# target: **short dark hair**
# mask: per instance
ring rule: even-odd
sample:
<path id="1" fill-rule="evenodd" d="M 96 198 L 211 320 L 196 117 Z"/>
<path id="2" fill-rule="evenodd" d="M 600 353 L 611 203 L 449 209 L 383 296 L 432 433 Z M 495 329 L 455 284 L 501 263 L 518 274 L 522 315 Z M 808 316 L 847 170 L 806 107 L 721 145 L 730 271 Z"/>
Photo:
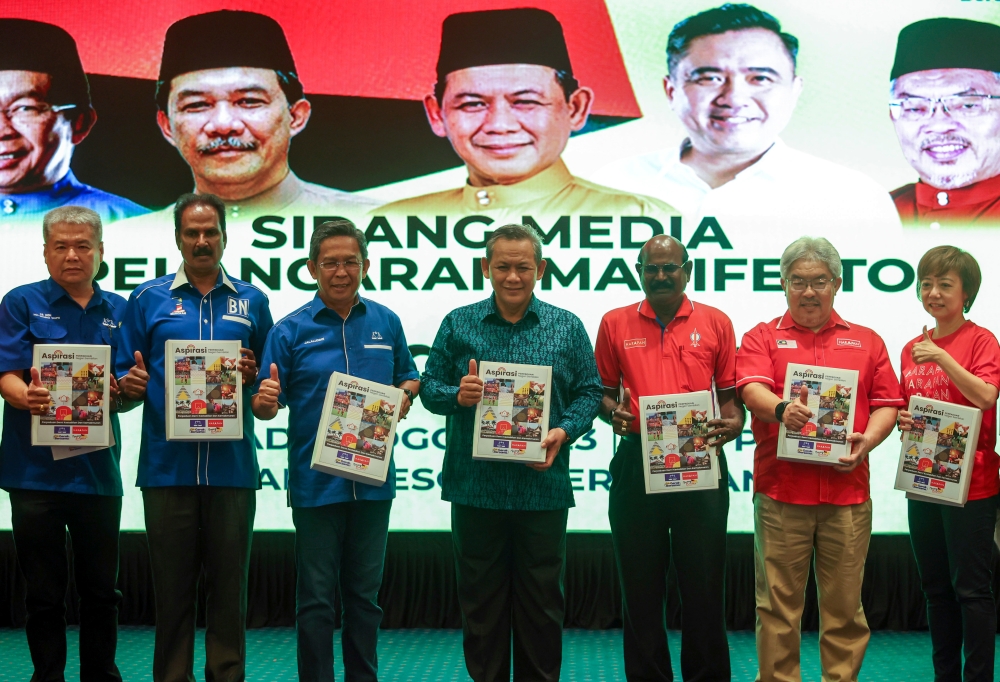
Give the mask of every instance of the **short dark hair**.
<path id="1" fill-rule="evenodd" d="M 982 278 L 981 270 L 975 258 L 967 252 L 954 246 L 943 245 L 932 248 L 923 255 L 918 263 L 917 274 L 917 294 L 920 298 L 921 282 L 924 278 L 931 276 L 942 276 L 951 271 L 957 272 L 961 280 L 963 291 L 968 297 L 964 306 L 964 312 L 969 312 L 981 286 Z"/>
<path id="2" fill-rule="evenodd" d="M 279 85 L 286 97 L 288 105 L 290 106 L 299 100 L 304 98 L 304 89 L 297 75 L 293 73 L 279 70 L 275 70 Z M 155 100 L 159 110 L 167 114 L 169 101 L 170 87 L 170 83 L 165 81 L 157 81 L 156 86 Z"/>
<path id="3" fill-rule="evenodd" d="M 226 210 L 224 202 L 216 195 L 205 193 L 206 194 L 187 193 L 180 196 L 175 204 L 174 209 L 175 238 L 179 234 L 182 227 L 181 219 L 184 212 L 187 208 L 197 205 L 202 205 L 210 207 L 214 209 L 218 216 L 220 229 L 224 234 L 226 231 Z"/>
<path id="4" fill-rule="evenodd" d="M 775 33 L 782 41 L 791 59 L 794 71 L 796 64 L 799 42 L 796 37 L 788 33 L 782 32 L 780 22 L 772 15 L 749 4 L 726 3 L 719 7 L 707 10 L 691 16 L 675 24 L 668 37 L 666 50 L 668 74 L 673 74 L 678 62 L 685 56 L 692 42 L 701 36 L 721 34 L 725 32 L 761 28 Z"/>
<path id="5" fill-rule="evenodd" d="M 536 265 L 541 265 L 542 261 L 542 244 L 537 231 L 533 228 L 525 225 L 517 224 L 509 224 L 498 228 L 493 231 L 486 244 L 486 257 L 487 261 L 491 260 L 496 242 L 501 239 L 513 241 L 530 241 L 533 247 Z"/>
<path id="6" fill-rule="evenodd" d="M 568 103 L 570 98 L 580 87 L 579 83 L 575 77 L 567 71 L 559 70 L 554 70 L 556 79 L 564 93 L 565 98 Z M 446 84 L 445 80 L 440 80 L 434 84 L 434 94 L 439 106 L 442 102 Z"/>
<path id="7" fill-rule="evenodd" d="M 357 242 L 363 260 L 368 259 L 368 247 L 365 233 L 356 227 L 350 220 L 341 218 L 325 222 L 315 228 L 310 239 L 309 259 L 315 263 L 319 253 L 322 242 L 329 238 L 340 236 L 346 236 L 354 238 Z"/>

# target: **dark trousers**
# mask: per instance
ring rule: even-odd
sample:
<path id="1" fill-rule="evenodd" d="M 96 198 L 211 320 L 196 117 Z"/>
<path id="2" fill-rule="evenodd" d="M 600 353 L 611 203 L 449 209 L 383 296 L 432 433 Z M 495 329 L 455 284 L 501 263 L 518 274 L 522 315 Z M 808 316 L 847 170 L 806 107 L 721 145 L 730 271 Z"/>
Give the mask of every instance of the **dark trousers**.
<path id="1" fill-rule="evenodd" d="M 238 682 L 245 679 L 245 632 L 249 559 L 256 504 L 256 490 L 242 488 L 178 486 L 143 489 L 145 520 L 155 595 L 156 621 L 153 666 L 154 682 L 193 682 L 193 656 L 196 620 L 197 583 L 203 567 L 205 576 L 203 587 L 206 596 L 205 677 L 207 682 Z"/>
<path id="2" fill-rule="evenodd" d="M 68 528 L 72 543 L 74 576 L 80 600 L 80 631 L 79 638 L 80 678 L 82 682 L 116 680 L 122 679 L 115 663 L 117 641 L 118 609 L 122 594 L 116 589 L 119 563 L 118 544 L 122 497 L 21 489 L 10 491 L 13 533 L 18 562 L 26 583 L 27 639 L 34 670 L 31 682 L 63 682 L 67 656 L 65 604 L 68 581 L 66 534 Z"/>
<path id="3" fill-rule="evenodd" d="M 724 592 L 725 580 L 727 519 L 729 506 L 728 474 L 724 456 L 720 457 L 722 476 L 717 490 L 645 494 L 639 437 L 631 437 L 622 441 L 611 463 L 612 482 L 609 498 L 609 517 L 623 597 L 623 635 L 625 671 L 628 680 L 666 682 L 674 680 L 666 634 L 667 574 L 671 558 L 675 566 L 682 607 L 681 671 L 684 681 L 719 681 L 732 679 L 726 630 Z"/>
<path id="4" fill-rule="evenodd" d="M 343 608 L 342 646 L 346 682 L 365 682 L 378 680 L 377 644 L 378 632 L 383 613 L 376 600 L 381 584 L 392 500 L 342 502 L 316 507 L 293 508 L 293 521 L 296 529 L 295 550 L 297 571 L 296 594 L 296 618 L 298 671 L 301 682 L 334 682 L 334 653 L 333 644 L 335 617 L 334 603 L 336 590 L 340 586 Z"/>
<path id="5" fill-rule="evenodd" d="M 994 497 L 969 502 L 962 508 L 912 500 L 908 501 L 908 514 L 911 543 L 917 563 L 923 592 L 927 600 L 928 621 L 931 638 L 936 682 L 991 682 L 994 678 L 994 655 L 997 620 L 991 585 L 992 580 L 991 557 L 998 498 Z M 965 658 L 964 677 L 962 667 L 963 649 Z"/>
<path id="6" fill-rule="evenodd" d="M 515 682 L 559 680 L 562 655 L 562 631 L 565 610 L 564 579 L 568 509 L 545 511 L 512 511 L 484 509 L 452 503 L 452 537 L 456 560 L 458 596 L 463 619 L 464 651 L 468 672 L 475 682 L 510 681 L 512 632 L 513 636 L 513 670 Z"/>

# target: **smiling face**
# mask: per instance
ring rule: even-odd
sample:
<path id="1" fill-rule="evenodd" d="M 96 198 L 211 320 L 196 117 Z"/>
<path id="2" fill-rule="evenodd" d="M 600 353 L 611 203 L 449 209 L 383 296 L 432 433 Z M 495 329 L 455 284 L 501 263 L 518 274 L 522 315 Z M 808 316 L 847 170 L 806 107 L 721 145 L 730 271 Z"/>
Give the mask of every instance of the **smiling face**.
<path id="1" fill-rule="evenodd" d="M 309 260 L 306 264 L 312 277 L 317 280 L 320 297 L 327 306 L 336 310 L 349 309 L 353 305 L 362 281 L 366 275 L 371 261 L 362 258 L 358 241 L 351 236 L 339 235 L 324 239 L 319 246 L 316 261 Z M 339 267 L 330 267 L 334 262 L 339 262 Z"/>
<path id="2" fill-rule="evenodd" d="M 88 284 L 92 282 L 102 261 L 103 255 L 103 243 L 97 240 L 94 230 L 91 226 L 65 223 L 56 223 L 49 227 L 48 238 L 44 246 L 43 254 L 48 271 L 53 280 L 65 289 L 69 290 L 81 284 Z"/>
<path id="3" fill-rule="evenodd" d="M 662 235 L 650 239 L 643 248 L 640 261 L 636 266 L 646 298 L 656 311 L 673 309 L 680 304 L 694 264 L 690 261 L 685 263 L 682 246 L 675 240 Z M 661 266 L 666 264 L 683 265 L 670 275 L 660 268 L 655 272 L 646 273 L 646 266 Z"/>
<path id="4" fill-rule="evenodd" d="M 996 106 L 977 116 L 965 118 L 952 116 L 939 105 L 927 120 L 909 121 L 898 118 L 893 122 L 903 155 L 924 182 L 936 188 L 951 189 L 965 186 L 1000 174 L 1000 106 Z M 896 79 L 893 90 L 893 98 L 915 97 L 934 98 L 960 94 L 1000 95 L 1000 82 L 993 72 L 971 69 L 936 69 L 905 74 Z"/>
<path id="5" fill-rule="evenodd" d="M 920 280 L 920 296 L 922 304 L 925 310 L 940 323 L 958 319 L 964 316 L 964 306 L 968 296 L 964 291 L 960 274 L 953 269 L 941 275 L 930 275 Z"/>
<path id="6" fill-rule="evenodd" d="M 781 285 L 785 293 L 788 308 L 795 323 L 816 332 L 825 325 L 832 315 L 834 298 L 841 284 L 841 278 L 834 278 L 826 264 L 815 260 L 800 259 L 794 262 L 789 270 L 788 280 L 782 278 Z M 802 290 L 797 290 L 796 285 L 801 282 L 815 283 L 820 281 L 827 282 L 826 286 L 818 291 L 811 286 Z"/>
<path id="7" fill-rule="evenodd" d="M 672 74 L 665 79 L 665 89 L 671 106 L 686 129 L 694 149 L 705 155 L 760 154 L 769 148 L 789 122 L 802 87 L 801 79 L 795 76 L 792 59 L 780 38 L 773 31 L 755 28 L 698 37 L 692 41 L 687 52 L 678 62 Z"/>
<path id="8" fill-rule="evenodd" d="M 538 65 L 508 64 L 467 68 L 448 74 L 440 106 L 433 95 L 428 95 L 423 103 L 434 134 L 448 139 L 467 167 L 472 185 L 511 184 L 528 179 L 556 163 L 567 143 L 571 132 L 581 129 L 586 122 L 592 99 L 592 91 L 581 87 L 567 100 L 552 68 Z"/>
<path id="9" fill-rule="evenodd" d="M 494 244 L 490 260 L 483 258 L 481 262 L 484 276 L 489 277 L 498 305 L 505 310 L 515 310 L 528 306 L 537 280 L 542 277 L 545 267 L 545 260 L 540 265 L 536 261 L 533 243 L 527 239 L 498 239 Z"/>

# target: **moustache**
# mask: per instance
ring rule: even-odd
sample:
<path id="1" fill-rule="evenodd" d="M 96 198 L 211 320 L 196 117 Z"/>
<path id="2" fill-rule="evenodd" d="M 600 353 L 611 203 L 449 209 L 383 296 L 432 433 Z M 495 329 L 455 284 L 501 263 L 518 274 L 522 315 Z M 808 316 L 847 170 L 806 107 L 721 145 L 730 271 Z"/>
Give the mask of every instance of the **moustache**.
<path id="1" fill-rule="evenodd" d="M 220 138 L 216 138 L 205 144 L 197 147 L 197 151 L 202 154 L 215 152 L 222 149 L 240 151 L 249 151 L 257 149 L 258 143 L 252 140 L 247 141 L 235 136 Z"/>
<path id="2" fill-rule="evenodd" d="M 649 288 L 654 291 L 668 290 L 673 290 L 675 287 L 672 282 L 666 282 L 662 283 L 651 283 Z"/>
<path id="3" fill-rule="evenodd" d="M 193 252 L 193 256 L 197 257 L 202 256 L 209 256 L 213 255 L 213 249 L 210 247 L 196 247 Z"/>

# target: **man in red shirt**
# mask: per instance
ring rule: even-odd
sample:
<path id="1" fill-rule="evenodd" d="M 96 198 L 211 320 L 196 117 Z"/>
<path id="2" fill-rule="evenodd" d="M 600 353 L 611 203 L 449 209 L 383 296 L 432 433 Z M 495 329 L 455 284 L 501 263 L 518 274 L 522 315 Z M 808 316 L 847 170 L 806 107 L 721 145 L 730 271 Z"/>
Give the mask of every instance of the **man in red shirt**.
<path id="1" fill-rule="evenodd" d="M 827 239 L 804 237 L 787 246 L 780 260 L 781 283 L 789 307 L 782 316 L 746 332 L 737 355 L 737 388 L 751 415 L 755 442 L 754 479 L 757 648 L 760 680 L 800 680 L 799 648 L 804 592 L 814 551 L 820 613 L 820 656 L 825 682 L 856 682 L 870 635 L 861 602 L 861 588 L 872 523 L 867 456 L 892 431 L 898 410 L 904 403 L 883 340 L 871 329 L 845 322 L 832 307 L 841 283 L 841 258 Z M 859 373 L 853 431 L 847 437 L 852 453 L 832 466 L 777 460 L 779 422 L 796 432 L 814 416 L 802 401 L 782 401 L 788 362 L 855 370 Z"/>
<path id="2" fill-rule="evenodd" d="M 598 414 L 623 439 L 611 464 L 612 480 L 609 502 L 609 516 L 623 597 L 623 634 L 626 678 L 662 681 L 674 680 L 665 631 L 666 577 L 672 554 L 679 578 L 683 614 L 681 664 L 683 679 L 730 680 L 731 674 L 725 621 L 724 592 L 727 520 L 729 504 L 728 472 L 721 444 L 735 439 L 743 429 L 744 413 L 735 391 L 735 336 L 730 318 L 715 308 L 691 302 L 684 292 L 693 267 L 684 246 L 671 236 L 652 237 L 641 249 L 637 266 L 646 299 L 606 313 L 597 336 L 596 356 L 605 394 Z M 722 417 L 709 421 L 708 445 L 717 446 L 721 476 L 718 489 L 646 495 L 638 421 L 639 397 L 714 390 Z"/>

